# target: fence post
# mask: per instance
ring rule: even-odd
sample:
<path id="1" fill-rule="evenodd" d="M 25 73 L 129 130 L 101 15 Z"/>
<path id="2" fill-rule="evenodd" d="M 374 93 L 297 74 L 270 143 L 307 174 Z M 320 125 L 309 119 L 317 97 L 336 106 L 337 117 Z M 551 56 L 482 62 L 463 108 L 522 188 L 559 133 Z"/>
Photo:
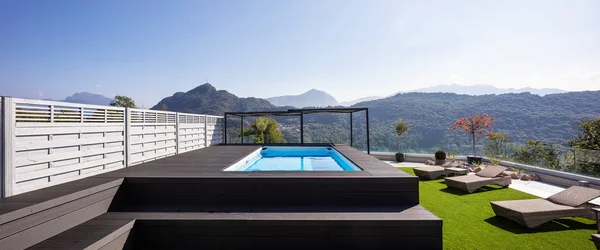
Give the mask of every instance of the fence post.
<path id="1" fill-rule="evenodd" d="M 124 134 L 125 154 L 125 167 L 129 167 L 131 163 L 131 153 L 130 149 L 131 143 L 131 112 L 130 108 L 125 108 L 124 119 L 125 120 L 124 129 L 125 133 Z"/>
<path id="2" fill-rule="evenodd" d="M 9 97 L 3 97 L 2 114 L 2 123 L 3 133 L 2 137 L 3 141 L 2 149 L 2 181 L 3 185 L 2 190 L 2 197 L 8 197 L 13 195 L 14 191 L 13 189 L 14 185 L 14 172 L 13 155 L 15 140 L 14 136 L 15 128 L 15 116 L 16 114 L 13 100 Z"/>
<path id="3" fill-rule="evenodd" d="M 3 137 L 4 131 L 4 123 L 4 113 L 5 115 L 4 108 L 4 97 L 0 97 L 0 200 L 5 197 L 3 192 L 4 188 L 4 180 L 3 176 L 5 164 L 4 166 L 4 153 L 5 155 L 4 148 L 4 135 Z"/>
<path id="4" fill-rule="evenodd" d="M 207 120 L 208 122 L 208 116 L 206 115 L 204 115 L 204 146 L 205 148 L 208 147 L 208 131 L 207 127 L 208 123 Z"/>
<path id="5" fill-rule="evenodd" d="M 175 112 L 175 134 L 176 150 L 176 154 L 180 154 L 180 148 L 179 141 L 180 143 L 179 136 L 179 113 L 177 112 Z"/>

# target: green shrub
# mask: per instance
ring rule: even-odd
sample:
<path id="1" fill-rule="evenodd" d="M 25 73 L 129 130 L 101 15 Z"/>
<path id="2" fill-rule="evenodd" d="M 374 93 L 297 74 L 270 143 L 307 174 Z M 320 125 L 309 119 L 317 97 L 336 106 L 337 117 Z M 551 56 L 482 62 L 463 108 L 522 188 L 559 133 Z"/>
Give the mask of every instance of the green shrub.
<path id="1" fill-rule="evenodd" d="M 496 166 L 500 165 L 501 161 L 501 160 L 494 158 L 489 158 L 489 160 L 491 164 L 492 165 Z"/>
<path id="2" fill-rule="evenodd" d="M 443 150 L 439 150 L 435 152 L 435 159 L 438 160 L 445 160 L 446 158 L 446 154 Z"/>

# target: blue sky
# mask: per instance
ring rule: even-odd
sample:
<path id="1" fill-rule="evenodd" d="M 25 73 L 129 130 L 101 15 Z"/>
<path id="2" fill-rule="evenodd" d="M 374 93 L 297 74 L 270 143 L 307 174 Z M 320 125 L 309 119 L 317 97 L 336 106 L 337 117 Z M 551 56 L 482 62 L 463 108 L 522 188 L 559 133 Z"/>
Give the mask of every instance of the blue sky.
<path id="1" fill-rule="evenodd" d="M 376 1 L 326 0 L 218 1 L 157 1 L 145 0 L 111 1 L 14 0 L 0 2 L 0 95 L 61 99 L 75 92 L 88 91 L 106 95 L 123 94 L 131 96 L 140 104 L 151 106 L 164 97 L 179 91 L 186 91 L 208 80 L 219 89 L 225 89 L 239 96 L 267 97 L 288 94 L 298 94 L 312 88 L 325 90 L 341 101 L 367 96 L 382 96 L 396 92 L 443 84 L 457 83 L 462 85 L 491 84 L 500 87 L 545 87 L 572 90 L 600 90 L 600 0 L 553 1 L 549 0 L 505 1 Z"/>

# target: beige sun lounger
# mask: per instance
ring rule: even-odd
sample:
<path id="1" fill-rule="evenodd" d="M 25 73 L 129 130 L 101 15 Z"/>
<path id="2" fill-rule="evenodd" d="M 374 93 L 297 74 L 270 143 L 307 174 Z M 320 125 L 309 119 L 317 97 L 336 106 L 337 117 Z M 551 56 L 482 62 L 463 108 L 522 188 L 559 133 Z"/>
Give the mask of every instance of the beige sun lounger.
<path id="1" fill-rule="evenodd" d="M 539 199 L 517 200 L 491 202 L 492 208 L 496 215 L 507 218 L 529 228 L 534 228 L 552 220 L 564 217 L 582 217 L 595 220 L 595 214 L 586 203 L 600 196 L 600 190 L 577 186 L 573 186 L 546 199 Z"/>
<path id="2" fill-rule="evenodd" d="M 473 175 L 465 175 L 463 176 L 449 177 L 444 180 L 448 188 L 455 188 L 471 193 L 475 191 L 480 188 L 489 184 L 494 184 L 506 187 L 511 184 L 512 181 L 510 176 L 500 176 L 507 168 L 500 166 L 489 166 Z"/>
<path id="3" fill-rule="evenodd" d="M 444 164 L 440 166 L 431 166 L 415 168 L 413 170 L 416 176 L 417 176 L 423 179 L 431 180 L 436 179 L 447 174 L 447 170 L 445 169 L 453 167 L 459 168 L 462 166 L 462 162 L 456 161 L 450 161 L 452 162 L 447 162 Z"/>
<path id="4" fill-rule="evenodd" d="M 416 176 L 417 176 L 423 179 L 431 180 L 436 179 L 446 174 L 446 169 L 442 167 L 436 166 L 427 166 L 429 167 L 424 167 L 414 168 L 413 170 Z"/>

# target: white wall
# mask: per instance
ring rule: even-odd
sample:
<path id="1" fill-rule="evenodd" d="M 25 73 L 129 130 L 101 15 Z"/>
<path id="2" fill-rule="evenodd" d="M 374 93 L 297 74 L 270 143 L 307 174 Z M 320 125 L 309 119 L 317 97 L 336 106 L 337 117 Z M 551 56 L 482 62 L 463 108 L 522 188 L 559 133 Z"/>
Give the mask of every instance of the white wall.
<path id="1" fill-rule="evenodd" d="M 0 146 L 3 153 L 0 159 L 3 174 L 1 191 L 4 197 L 10 196 L 130 166 L 221 143 L 222 139 L 222 117 L 171 112 L 78 104 L 13 98 L 4 97 L 1 106 L 2 114 L 3 140 Z"/>

